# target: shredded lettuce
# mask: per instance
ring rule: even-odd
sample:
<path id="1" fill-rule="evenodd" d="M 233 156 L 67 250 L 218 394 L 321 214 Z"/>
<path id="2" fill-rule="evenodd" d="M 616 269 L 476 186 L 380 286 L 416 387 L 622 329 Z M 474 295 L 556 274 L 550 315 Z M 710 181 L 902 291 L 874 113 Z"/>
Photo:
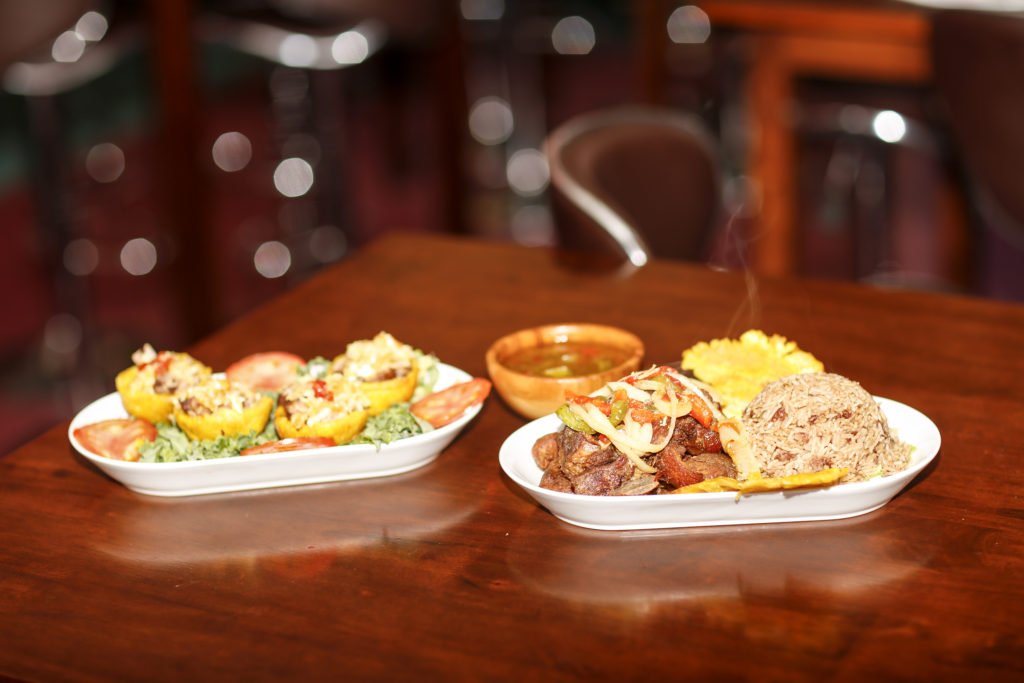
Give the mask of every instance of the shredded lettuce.
<path id="1" fill-rule="evenodd" d="M 298 376 L 310 376 L 314 378 L 323 378 L 329 373 L 332 361 L 322 356 L 318 356 L 309 360 L 305 366 L 300 366 L 297 370 Z"/>
<path id="2" fill-rule="evenodd" d="M 409 412 L 409 404 L 404 403 L 394 405 L 369 419 L 364 430 L 350 443 L 357 444 L 375 444 L 379 449 L 381 445 L 422 433 L 432 428 L 419 420 Z"/>
<path id="3" fill-rule="evenodd" d="M 277 439 L 276 430 L 272 420 L 269 420 L 265 429 L 261 433 L 252 432 L 248 434 L 234 437 L 222 436 L 214 440 L 192 440 L 172 422 L 161 423 L 157 425 L 157 436 L 154 441 L 142 445 L 140 449 L 140 462 L 177 462 L 223 458 L 237 456 L 243 449 Z"/>

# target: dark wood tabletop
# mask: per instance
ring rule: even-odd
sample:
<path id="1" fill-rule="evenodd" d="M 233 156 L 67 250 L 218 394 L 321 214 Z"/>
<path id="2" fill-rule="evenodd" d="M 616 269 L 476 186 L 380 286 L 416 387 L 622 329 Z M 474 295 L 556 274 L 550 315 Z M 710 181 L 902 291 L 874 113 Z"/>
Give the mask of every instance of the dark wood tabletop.
<path id="1" fill-rule="evenodd" d="M 877 290 L 852 284 L 766 279 L 661 261 L 634 272 L 583 268 L 583 262 L 549 250 L 440 237 L 396 236 L 384 239 L 188 349 L 217 370 L 247 353 L 281 348 L 307 357 L 339 353 L 347 342 L 385 331 L 477 376 L 485 376 L 484 352 L 495 338 L 519 328 L 558 321 L 602 322 L 627 328 L 646 341 L 648 362 L 671 362 L 695 342 L 758 328 L 795 339 L 833 371 L 857 380 L 873 393 L 914 406 L 934 420 L 943 435 L 939 457 L 908 487 L 878 511 L 845 520 L 629 532 L 593 531 L 561 522 L 527 496 L 499 469 L 498 447 L 524 421 L 492 395 L 479 416 L 437 460 L 419 470 L 387 478 L 172 499 L 135 494 L 73 452 L 64 423 L 0 460 L 0 676 L 29 680 L 718 680 L 1021 680 L 1024 662 L 1024 307 L 962 297 Z"/>

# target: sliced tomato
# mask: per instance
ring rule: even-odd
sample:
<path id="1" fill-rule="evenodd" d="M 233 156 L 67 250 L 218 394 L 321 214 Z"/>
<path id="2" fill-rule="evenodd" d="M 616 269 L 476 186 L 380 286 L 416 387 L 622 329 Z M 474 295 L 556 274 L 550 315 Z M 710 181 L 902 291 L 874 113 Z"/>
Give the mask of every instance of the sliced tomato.
<path id="1" fill-rule="evenodd" d="M 711 429 L 716 429 L 715 425 L 716 421 L 713 413 L 710 407 L 703 398 L 688 391 L 681 392 L 685 398 L 690 401 L 692 407 L 690 415 L 698 421 L 703 427 Z"/>
<path id="2" fill-rule="evenodd" d="M 107 458 L 128 461 L 137 461 L 140 456 L 140 446 L 145 442 L 152 442 L 157 437 L 157 429 L 151 422 L 140 418 L 108 419 L 107 420 L 83 426 L 75 430 L 73 434 L 76 440 L 87 450 Z"/>
<path id="3" fill-rule="evenodd" d="M 284 452 L 291 451 L 330 447 L 337 445 L 333 438 L 326 437 L 295 437 L 272 441 L 244 449 L 240 453 L 240 455 L 248 455 L 266 453 Z"/>
<path id="4" fill-rule="evenodd" d="M 429 423 L 436 428 L 449 424 L 462 415 L 467 409 L 484 401 L 491 390 L 491 381 L 481 378 L 475 378 L 429 395 L 419 400 L 410 407 L 410 412 L 417 417 Z"/>
<path id="5" fill-rule="evenodd" d="M 299 356 L 288 352 L 273 351 L 252 354 L 233 363 L 226 370 L 225 374 L 229 380 L 245 385 L 256 390 L 278 392 L 295 379 L 297 375 L 297 369 L 305 364 L 305 360 Z"/>

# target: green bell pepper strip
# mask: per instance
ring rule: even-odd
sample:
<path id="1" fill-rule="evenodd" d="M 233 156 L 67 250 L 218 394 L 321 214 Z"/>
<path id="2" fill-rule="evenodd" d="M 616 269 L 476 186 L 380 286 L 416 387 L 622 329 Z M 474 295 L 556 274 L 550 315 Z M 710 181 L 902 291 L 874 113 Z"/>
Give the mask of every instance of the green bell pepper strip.
<path id="1" fill-rule="evenodd" d="M 556 414 L 563 423 L 571 429 L 589 435 L 594 434 L 595 430 L 589 426 L 586 422 L 576 415 L 571 411 L 568 402 L 557 409 Z"/>

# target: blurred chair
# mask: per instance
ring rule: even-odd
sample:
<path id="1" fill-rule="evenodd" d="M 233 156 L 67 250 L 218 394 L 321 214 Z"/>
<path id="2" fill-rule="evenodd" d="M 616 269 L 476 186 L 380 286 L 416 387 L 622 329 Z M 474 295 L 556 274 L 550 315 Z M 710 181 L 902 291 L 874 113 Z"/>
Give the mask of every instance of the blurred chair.
<path id="1" fill-rule="evenodd" d="M 668 109 L 636 106 L 601 110 L 573 118 L 550 133 L 545 142 L 558 218 L 557 229 L 561 244 L 570 248 L 614 253 L 639 267 L 656 257 L 697 261 L 705 259 L 721 210 L 719 166 L 716 144 L 701 122 L 693 116 Z"/>
<path id="2" fill-rule="evenodd" d="M 943 100 L 956 145 L 965 162 L 975 206 L 986 226 L 1001 232 L 1006 239 L 1019 248 L 1024 248 L 1024 128 L 1021 124 L 1024 114 L 1024 18 L 993 13 L 966 11 L 948 11 L 934 13 L 931 44 L 936 84 Z"/>
<path id="3" fill-rule="evenodd" d="M 35 239 L 39 249 L 35 254 L 51 282 L 55 320 L 66 320 L 75 330 L 79 324 L 85 333 L 69 352 L 54 353 L 62 357 L 53 363 L 69 373 L 89 372 L 80 367 L 92 338 L 89 292 L 86 280 L 69 272 L 65 251 L 76 238 L 84 236 L 72 192 L 72 168 L 73 148 L 64 97 L 108 75 L 126 55 L 140 44 L 140 34 L 131 22 L 114 29 L 107 18 L 112 14 L 100 0 L 55 0 L 43 9 L 30 3 L 0 0 L 0 88 L 8 95 L 23 100 L 26 115 L 28 184 L 33 195 L 36 216 Z M 49 352 L 49 345 L 44 343 L 44 355 Z"/>

